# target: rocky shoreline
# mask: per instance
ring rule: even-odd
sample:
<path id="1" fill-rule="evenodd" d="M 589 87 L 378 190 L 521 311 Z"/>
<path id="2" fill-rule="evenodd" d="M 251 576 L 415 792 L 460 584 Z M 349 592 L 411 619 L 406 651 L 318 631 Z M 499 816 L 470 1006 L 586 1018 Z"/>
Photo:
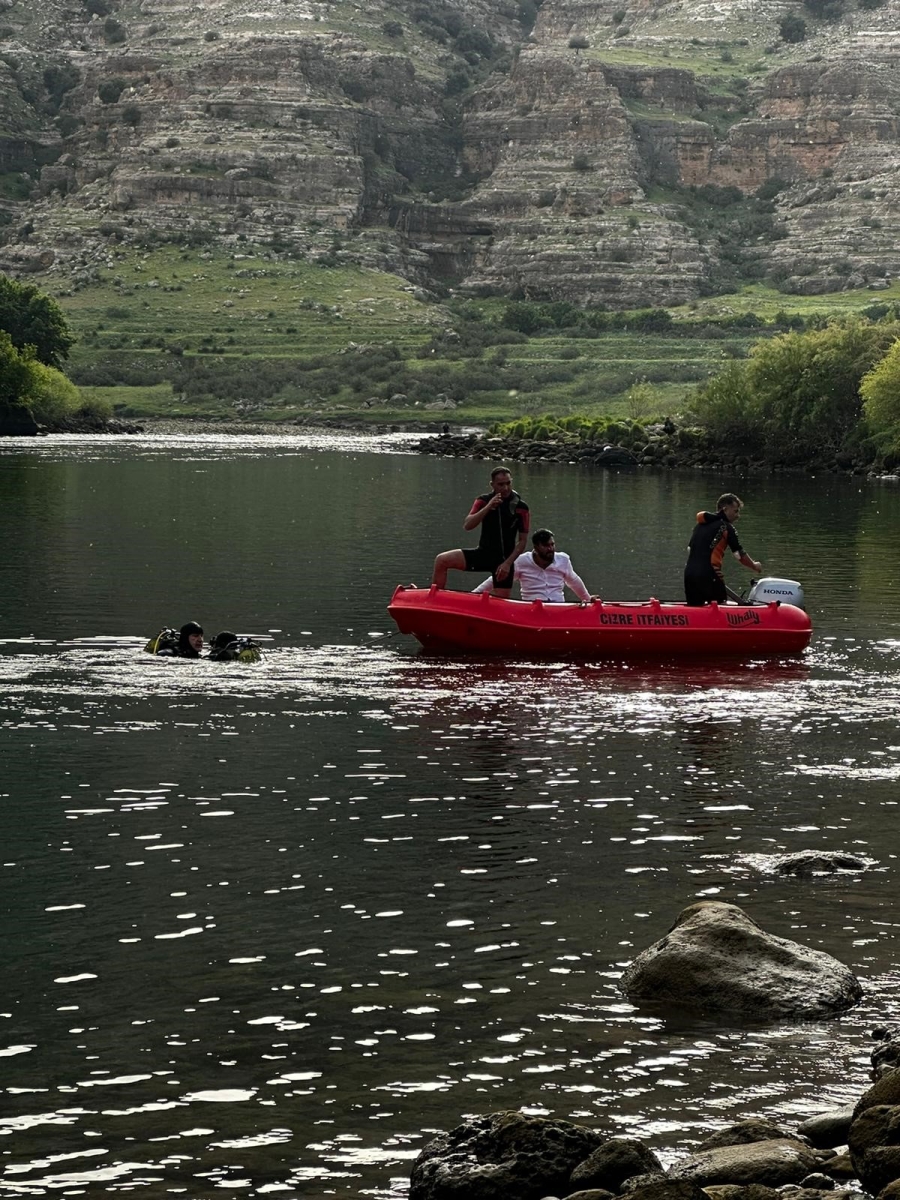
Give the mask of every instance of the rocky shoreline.
<path id="1" fill-rule="evenodd" d="M 865 1200 L 900 1200 L 900 1032 L 885 1027 L 871 1031 L 877 1043 L 871 1054 L 874 1081 L 854 1105 L 823 1113 L 791 1127 L 756 1117 L 745 1118 L 713 1134 L 667 1168 L 641 1139 L 615 1135 L 616 1122 L 601 1128 L 509 1111 L 471 1116 L 424 1147 L 411 1171 L 409 1200 L 755 1200 Z M 863 988 L 848 968 L 825 953 L 768 933 L 736 905 L 706 900 L 683 910 L 665 936 L 639 954 L 622 976 L 621 989 L 631 1003 L 721 1019 L 730 1026 L 833 1017 L 859 1003 Z M 809 864 L 809 857 L 795 856 L 781 864 L 785 871 Z M 844 870 L 837 858 L 825 866 L 828 873 Z"/>
<path id="2" fill-rule="evenodd" d="M 736 451 L 727 453 L 707 443 L 701 430 L 694 427 L 676 427 L 670 422 L 644 427 L 638 437 L 619 443 L 581 442 L 574 438 L 539 439 L 495 436 L 485 431 L 454 433 L 446 425 L 443 432 L 434 432 L 434 422 L 411 422 L 379 424 L 333 418 L 279 422 L 248 422 L 229 419 L 149 416 L 132 422 L 122 419 L 69 421 L 50 427 L 37 426 L 31 419 L 24 423 L 17 416 L 0 420 L 0 436 L 39 436 L 50 433 L 91 434 L 221 434 L 233 436 L 285 435 L 300 428 L 369 433 L 374 437 L 392 433 L 427 434 L 413 446 L 420 453 L 495 462 L 542 462 L 589 466 L 620 471 L 647 468 L 706 470 L 744 474 L 833 474 L 900 482 L 900 472 L 862 454 L 845 452 L 819 458 L 769 460 Z"/>
<path id="3" fill-rule="evenodd" d="M 447 457 L 479 459 L 495 462 L 545 462 L 588 465 L 607 469 L 626 470 L 654 467 L 728 471 L 746 474 L 773 473 L 832 474 L 896 480 L 900 475 L 862 453 L 842 452 L 822 458 L 767 460 L 736 450 L 727 452 L 710 444 L 698 428 L 678 427 L 668 422 L 643 428 L 639 435 L 617 444 L 590 442 L 561 438 L 538 440 L 508 436 L 500 437 L 484 433 L 455 434 L 450 432 L 424 438 L 415 446 L 420 452 Z"/>

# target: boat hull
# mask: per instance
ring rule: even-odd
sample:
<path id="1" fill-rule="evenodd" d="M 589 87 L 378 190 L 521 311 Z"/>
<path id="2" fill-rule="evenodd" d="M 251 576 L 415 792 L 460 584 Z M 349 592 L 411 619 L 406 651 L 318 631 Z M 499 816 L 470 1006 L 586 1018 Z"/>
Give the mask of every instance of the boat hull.
<path id="1" fill-rule="evenodd" d="M 529 657 L 566 656 L 592 658 L 695 656 L 775 657 L 800 653 L 809 644 L 812 628 L 806 612 L 789 604 L 771 603 L 756 605 L 718 604 L 696 607 L 653 600 L 631 603 L 557 604 L 500 599 L 488 594 L 402 587 L 397 587 L 387 610 L 402 633 L 413 635 L 426 649 L 442 652 Z"/>

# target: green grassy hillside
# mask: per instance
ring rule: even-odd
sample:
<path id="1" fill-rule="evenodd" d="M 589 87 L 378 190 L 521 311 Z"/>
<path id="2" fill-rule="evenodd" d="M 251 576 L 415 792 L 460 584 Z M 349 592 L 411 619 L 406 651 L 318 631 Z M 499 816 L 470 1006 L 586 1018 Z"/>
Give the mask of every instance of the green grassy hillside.
<path id="1" fill-rule="evenodd" d="M 62 281 L 56 292 L 78 340 L 69 365 L 72 376 L 89 394 L 109 399 L 121 416 L 245 417 L 260 420 L 450 421 L 453 425 L 492 422 L 535 413 L 652 416 L 678 411 L 689 389 L 732 359 L 743 357 L 754 340 L 801 318 L 863 311 L 900 301 L 900 284 L 877 294 L 864 290 L 817 297 L 787 297 L 758 285 L 670 311 L 671 323 L 662 330 L 633 329 L 627 315 L 616 319 L 621 328 L 543 327 L 527 334 L 510 327 L 506 300 L 439 303 L 393 275 L 360 268 L 280 261 L 259 251 L 234 256 L 223 251 L 187 250 L 169 246 L 146 252 L 117 250 L 88 285 Z"/>

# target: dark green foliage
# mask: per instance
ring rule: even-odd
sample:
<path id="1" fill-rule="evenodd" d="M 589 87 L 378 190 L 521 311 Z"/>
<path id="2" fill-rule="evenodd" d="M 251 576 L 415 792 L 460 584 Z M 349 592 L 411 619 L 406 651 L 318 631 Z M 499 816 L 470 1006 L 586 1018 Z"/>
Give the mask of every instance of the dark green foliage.
<path id="1" fill-rule="evenodd" d="M 397 20 L 390 20 L 382 23 L 382 32 L 388 37 L 394 39 L 402 37 L 404 32 L 403 27 Z"/>
<path id="2" fill-rule="evenodd" d="M 489 434 L 494 437 L 561 443 L 569 446 L 614 444 L 634 448 L 643 445 L 647 439 L 646 428 L 638 421 L 610 417 L 588 418 L 580 416 L 559 417 L 548 414 L 520 418 L 514 421 L 498 423 L 491 427 Z"/>
<path id="3" fill-rule="evenodd" d="M 58 112 L 67 93 L 77 86 L 81 79 L 81 73 L 76 67 L 70 64 L 46 67 L 43 72 L 43 82 L 49 97 L 49 108 L 54 113 Z"/>
<path id="4" fill-rule="evenodd" d="M 84 6 L 88 14 L 103 17 L 107 16 L 110 12 L 110 5 L 107 0 L 84 0 Z"/>
<path id="5" fill-rule="evenodd" d="M 219 40 L 220 36 L 219 32 L 216 30 L 208 30 L 204 35 L 204 40 L 209 43 Z"/>
<path id="6" fill-rule="evenodd" d="M 111 44 L 120 44 L 126 40 L 126 32 L 124 26 L 112 16 L 108 16 L 104 22 L 103 29 L 104 37 L 107 42 Z"/>
<path id="7" fill-rule="evenodd" d="M 449 74 L 445 83 L 444 90 L 446 97 L 452 97 L 460 94 L 466 90 L 472 82 L 472 78 L 468 71 L 464 69 L 456 69 Z"/>
<path id="8" fill-rule="evenodd" d="M 347 97 L 357 103 L 361 103 L 368 99 L 371 94 L 371 89 L 367 82 L 356 76 L 345 75 L 340 78 L 339 83 L 341 89 Z"/>
<path id="9" fill-rule="evenodd" d="M 121 117 L 123 123 L 132 126 L 137 126 L 141 120 L 141 112 L 139 107 L 134 104 L 130 104 L 123 107 Z"/>
<path id="10" fill-rule="evenodd" d="M 516 10 L 516 18 L 523 27 L 527 30 L 531 30 L 535 23 L 539 5 L 538 0 L 520 0 Z"/>
<path id="11" fill-rule="evenodd" d="M 568 47 L 575 50 L 577 52 L 589 48 L 590 44 L 589 40 L 583 35 L 573 35 L 568 42 Z"/>
<path id="12" fill-rule="evenodd" d="M 778 177 L 771 177 L 756 190 L 755 197 L 756 199 L 763 202 L 771 202 L 782 191 L 789 186 L 786 181 Z"/>
<path id="13" fill-rule="evenodd" d="M 11 200 L 20 201 L 28 199 L 31 193 L 32 182 L 26 174 L 7 172 L 9 173 L 0 173 L 0 197 Z"/>
<path id="14" fill-rule="evenodd" d="M 98 96 L 103 104 L 108 105 L 117 103 L 122 93 L 125 89 L 127 85 L 127 81 L 120 77 L 115 77 L 104 81 L 98 86 Z"/>
<path id="15" fill-rule="evenodd" d="M 583 153 L 579 153 L 574 156 L 572 163 L 573 169 L 580 172 L 591 171 L 592 165 L 587 155 Z"/>
<path id="16" fill-rule="evenodd" d="M 20 283 L 0 274 L 0 330 L 8 334 L 14 346 L 20 350 L 27 346 L 33 346 L 37 360 L 49 366 L 59 367 L 62 360 L 66 359 L 74 340 L 70 333 L 62 310 L 54 300 L 39 291 L 34 285 Z"/>
<path id="17" fill-rule="evenodd" d="M 761 278 L 765 264 L 765 245 L 786 237 L 786 229 L 776 218 L 776 210 L 768 188 L 765 193 L 747 196 L 735 187 L 721 188 L 708 185 L 699 188 L 671 189 L 683 201 L 678 215 L 694 233 L 702 245 L 708 245 L 715 253 L 715 263 L 701 287 L 703 294 L 715 294 L 736 290 L 742 281 Z"/>
<path id="18" fill-rule="evenodd" d="M 0 413 L 25 406 L 32 377 L 27 355 L 21 353 L 7 332 L 0 328 Z"/>
<path id="19" fill-rule="evenodd" d="M 64 138 L 68 138 L 80 128 L 84 123 L 82 119 L 70 113 L 62 113 L 56 119 L 55 123 L 60 135 Z"/>
<path id="20" fill-rule="evenodd" d="M 848 320 L 825 323 L 823 327 L 802 333 L 793 332 L 755 344 L 747 361 L 732 364 L 697 390 L 692 402 L 693 411 L 715 440 L 726 444 L 740 438 L 742 444 L 780 460 L 801 461 L 808 457 L 834 452 L 858 429 L 863 411 L 859 388 L 864 375 L 878 363 L 900 334 L 900 324 Z"/>
<path id="21" fill-rule="evenodd" d="M 580 309 L 566 301 L 539 303 L 528 301 L 513 301 L 507 305 L 500 319 L 503 326 L 531 335 L 541 330 L 552 331 L 566 330 L 574 333 L 579 330 L 658 332 L 668 331 L 673 325 L 671 314 L 666 309 L 651 309 L 609 313 L 595 309 Z"/>
<path id="22" fill-rule="evenodd" d="M 807 26 L 805 20 L 797 14 L 787 14 L 779 20 L 779 34 L 782 40 L 788 43 L 798 43 L 803 41 L 807 33 Z"/>
<path id="23" fill-rule="evenodd" d="M 477 60 L 482 59 L 490 60 L 494 56 L 495 48 L 491 38 L 481 30 L 473 28 L 469 28 L 462 31 L 456 39 L 456 48 L 457 52 L 464 55 L 473 65 L 477 65 Z M 471 62 L 474 57 L 475 62 Z"/>

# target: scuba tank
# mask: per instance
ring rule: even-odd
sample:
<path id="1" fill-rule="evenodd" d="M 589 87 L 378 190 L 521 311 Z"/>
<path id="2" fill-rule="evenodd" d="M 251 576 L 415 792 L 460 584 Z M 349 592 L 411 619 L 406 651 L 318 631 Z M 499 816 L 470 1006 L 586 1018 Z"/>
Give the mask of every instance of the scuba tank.
<path id="1" fill-rule="evenodd" d="M 252 638 L 245 636 L 239 636 L 229 631 L 224 631 L 214 636 L 208 658 L 213 661 L 236 661 L 244 663 L 257 663 L 263 658 L 261 647 Z"/>
<path id="2" fill-rule="evenodd" d="M 156 655 L 162 653 L 169 655 L 177 655 L 179 644 L 179 633 L 171 627 L 165 627 L 154 637 L 149 640 L 144 647 L 144 652 Z"/>

